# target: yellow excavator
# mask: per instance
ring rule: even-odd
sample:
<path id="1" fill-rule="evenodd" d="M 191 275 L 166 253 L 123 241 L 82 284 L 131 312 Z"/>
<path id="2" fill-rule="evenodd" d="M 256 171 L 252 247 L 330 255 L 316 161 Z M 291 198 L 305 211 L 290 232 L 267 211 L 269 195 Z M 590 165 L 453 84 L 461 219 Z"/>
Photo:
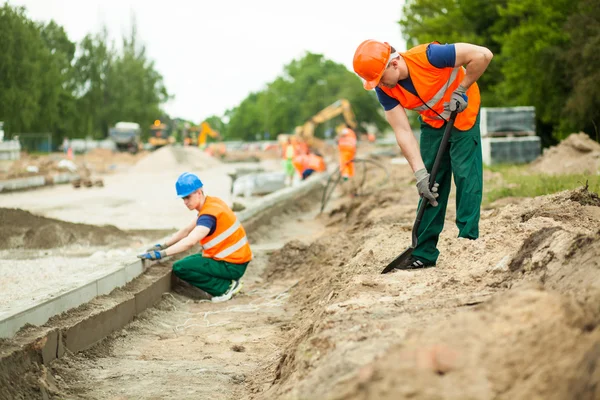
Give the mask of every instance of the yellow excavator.
<path id="1" fill-rule="evenodd" d="M 348 100 L 344 99 L 339 99 L 334 103 L 325 108 L 312 117 L 301 126 L 295 128 L 295 136 L 302 140 L 310 146 L 312 145 L 314 134 L 314 130 L 316 126 L 333 118 L 339 115 L 343 115 L 345 121 L 353 130 L 357 125 L 356 119 L 354 113 Z"/>
<path id="2" fill-rule="evenodd" d="M 208 122 L 204 121 L 200 125 L 191 127 L 188 132 L 197 132 L 196 140 L 192 140 L 192 143 L 196 144 L 201 148 L 206 147 L 207 137 L 209 136 L 215 139 L 220 138 L 220 134 L 212 128 Z"/>

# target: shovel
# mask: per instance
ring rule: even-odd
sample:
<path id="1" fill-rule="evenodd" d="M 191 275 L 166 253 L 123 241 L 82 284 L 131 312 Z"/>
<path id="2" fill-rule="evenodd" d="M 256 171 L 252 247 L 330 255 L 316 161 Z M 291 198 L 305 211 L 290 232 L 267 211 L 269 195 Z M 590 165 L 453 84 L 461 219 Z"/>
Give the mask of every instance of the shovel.
<path id="1" fill-rule="evenodd" d="M 398 256 L 383 269 L 382 274 L 385 274 L 390 272 L 400 265 L 406 262 L 412 254 L 418 243 L 418 238 L 417 234 L 425 209 L 428 205 L 430 201 L 422 200 L 412 230 L 412 242 L 411 246 Z M 442 156 L 446 150 L 456 116 L 457 112 L 453 111 L 451 114 L 445 129 L 443 137 L 439 147 L 429 179 L 429 189 L 431 190 L 435 182 L 435 179 L 438 171 Z"/>

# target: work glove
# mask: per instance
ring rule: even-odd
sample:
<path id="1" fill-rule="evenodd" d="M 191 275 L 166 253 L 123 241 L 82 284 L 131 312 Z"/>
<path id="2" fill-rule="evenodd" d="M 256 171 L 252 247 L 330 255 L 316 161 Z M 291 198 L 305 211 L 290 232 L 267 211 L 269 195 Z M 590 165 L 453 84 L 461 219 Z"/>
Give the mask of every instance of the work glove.
<path id="1" fill-rule="evenodd" d="M 418 191 L 419 195 L 427 200 L 432 206 L 436 207 L 439 203 L 435 200 L 439 196 L 438 191 L 439 184 L 436 181 L 430 191 L 429 186 L 430 175 L 425 168 L 415 171 L 414 175 L 417 181 L 416 184 Z"/>
<path id="2" fill-rule="evenodd" d="M 468 97 L 466 94 L 467 88 L 466 90 L 461 84 L 452 94 L 450 102 L 444 103 L 444 110 L 449 112 L 456 111 L 460 113 L 466 109 L 468 105 Z"/>
<path id="3" fill-rule="evenodd" d="M 153 250 L 148 252 L 137 255 L 137 257 L 144 260 L 144 259 L 153 260 L 159 260 L 167 256 L 165 251 L 159 251 Z"/>
<path id="4" fill-rule="evenodd" d="M 147 252 L 164 250 L 168 248 L 169 246 L 165 243 L 161 244 L 156 244 L 153 246 L 145 250 L 147 251 Z"/>

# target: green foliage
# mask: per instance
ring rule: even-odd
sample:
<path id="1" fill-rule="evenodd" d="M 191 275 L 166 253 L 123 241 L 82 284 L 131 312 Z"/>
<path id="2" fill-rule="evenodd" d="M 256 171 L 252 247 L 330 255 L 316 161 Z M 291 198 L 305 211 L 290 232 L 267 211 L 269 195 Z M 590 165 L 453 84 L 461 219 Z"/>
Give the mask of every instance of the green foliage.
<path id="1" fill-rule="evenodd" d="M 323 109 L 341 98 L 348 99 L 359 123 L 373 123 L 382 130 L 387 126 L 381 115 L 380 108 L 373 92 L 364 91 L 360 79 L 342 65 L 327 59 L 322 55 L 308 52 L 300 59 L 294 60 L 284 67 L 283 74 L 268 84 L 265 90 L 248 95 L 237 107 L 227 111 L 224 116 L 230 120 L 222 132 L 227 138 L 254 140 L 257 134 L 269 132 L 272 138 L 283 132 L 289 133 Z M 341 116 L 324 123 L 316 128 L 315 134 L 322 137 L 325 129 L 332 128 L 343 120 Z"/>
<path id="2" fill-rule="evenodd" d="M 485 202 L 490 203 L 501 198 L 510 197 L 533 197 L 550 194 L 566 190 L 572 190 L 585 185 L 589 182 L 589 190 L 598 193 L 600 190 L 600 176 L 579 174 L 567 175 L 556 175 L 530 174 L 527 170 L 527 166 L 503 165 L 487 168 L 490 170 L 501 174 L 502 178 L 500 183 L 492 184 L 486 195 Z"/>
<path id="3" fill-rule="evenodd" d="M 7 2 L 0 9 L 0 104 L 0 120 L 5 122 L 5 131 L 10 135 L 29 132 L 52 132 L 54 143 L 60 143 L 63 137 L 83 137 L 106 138 L 109 127 L 119 121 L 137 122 L 147 129 L 154 119 L 162 114 L 160 107 L 169 97 L 160 75 L 146 55 L 144 47 L 137 44 L 135 22 L 130 36 L 123 39 L 122 52 L 117 52 L 114 46 L 108 43 L 106 30 L 98 34 L 89 34 L 78 44 L 71 41 L 63 28 L 53 21 L 44 24 L 33 22 L 27 17 L 25 8 L 9 6 Z"/>
<path id="4" fill-rule="evenodd" d="M 407 48 L 423 43 L 435 41 L 442 43 L 450 43 L 463 42 L 477 44 L 488 48 L 495 53 L 500 52 L 501 44 L 496 39 L 497 33 L 502 32 L 504 28 L 498 14 L 499 7 L 505 4 L 508 0 L 455 0 L 450 2 L 442 0 L 407 0 L 403 8 L 403 16 L 399 22 L 404 37 L 407 41 Z M 495 58 L 478 82 L 482 96 L 482 102 L 484 106 L 500 106 L 494 96 L 490 96 L 488 89 L 501 82 L 500 68 Z"/>
<path id="5" fill-rule="evenodd" d="M 450 2 L 443 0 L 407 0 L 403 9 L 403 17 L 399 22 L 408 46 L 435 40 L 442 42 L 468 42 L 488 47 L 495 55 L 493 61 L 478 82 L 481 88 L 483 106 L 503 106 L 534 105 L 536 109 L 539 135 L 547 146 L 573 132 L 585 131 L 595 138 L 600 121 L 600 54 L 597 50 L 600 43 L 600 8 L 597 0 L 456 0 Z"/>

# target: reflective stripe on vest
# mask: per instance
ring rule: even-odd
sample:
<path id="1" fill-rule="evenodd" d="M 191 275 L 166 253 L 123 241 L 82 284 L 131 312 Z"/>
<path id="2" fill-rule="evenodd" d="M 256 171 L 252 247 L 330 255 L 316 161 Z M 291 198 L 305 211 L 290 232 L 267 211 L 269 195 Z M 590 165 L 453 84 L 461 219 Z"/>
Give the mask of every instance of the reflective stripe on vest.
<path id="1" fill-rule="evenodd" d="M 209 249 L 220 243 L 224 240 L 226 239 L 234 233 L 239 228 L 241 224 L 240 224 L 239 220 L 236 220 L 234 224 L 229 228 L 216 237 L 212 239 L 208 242 L 202 245 L 204 249 Z"/>
<path id="2" fill-rule="evenodd" d="M 215 258 L 219 258 L 222 259 L 227 257 L 243 247 L 244 245 L 248 243 L 247 237 L 245 236 L 237 242 L 214 256 Z"/>
<path id="3" fill-rule="evenodd" d="M 422 105 L 413 109 L 415 111 L 424 111 L 434 107 L 443 97 L 446 92 L 450 86 L 456 79 L 458 72 L 461 67 L 456 67 L 458 68 L 454 68 L 447 82 L 430 100 L 426 102 Z M 445 118 L 449 118 L 450 112 L 445 111 L 441 114 Z M 435 119 L 440 119 L 440 117 L 436 115 Z"/>

